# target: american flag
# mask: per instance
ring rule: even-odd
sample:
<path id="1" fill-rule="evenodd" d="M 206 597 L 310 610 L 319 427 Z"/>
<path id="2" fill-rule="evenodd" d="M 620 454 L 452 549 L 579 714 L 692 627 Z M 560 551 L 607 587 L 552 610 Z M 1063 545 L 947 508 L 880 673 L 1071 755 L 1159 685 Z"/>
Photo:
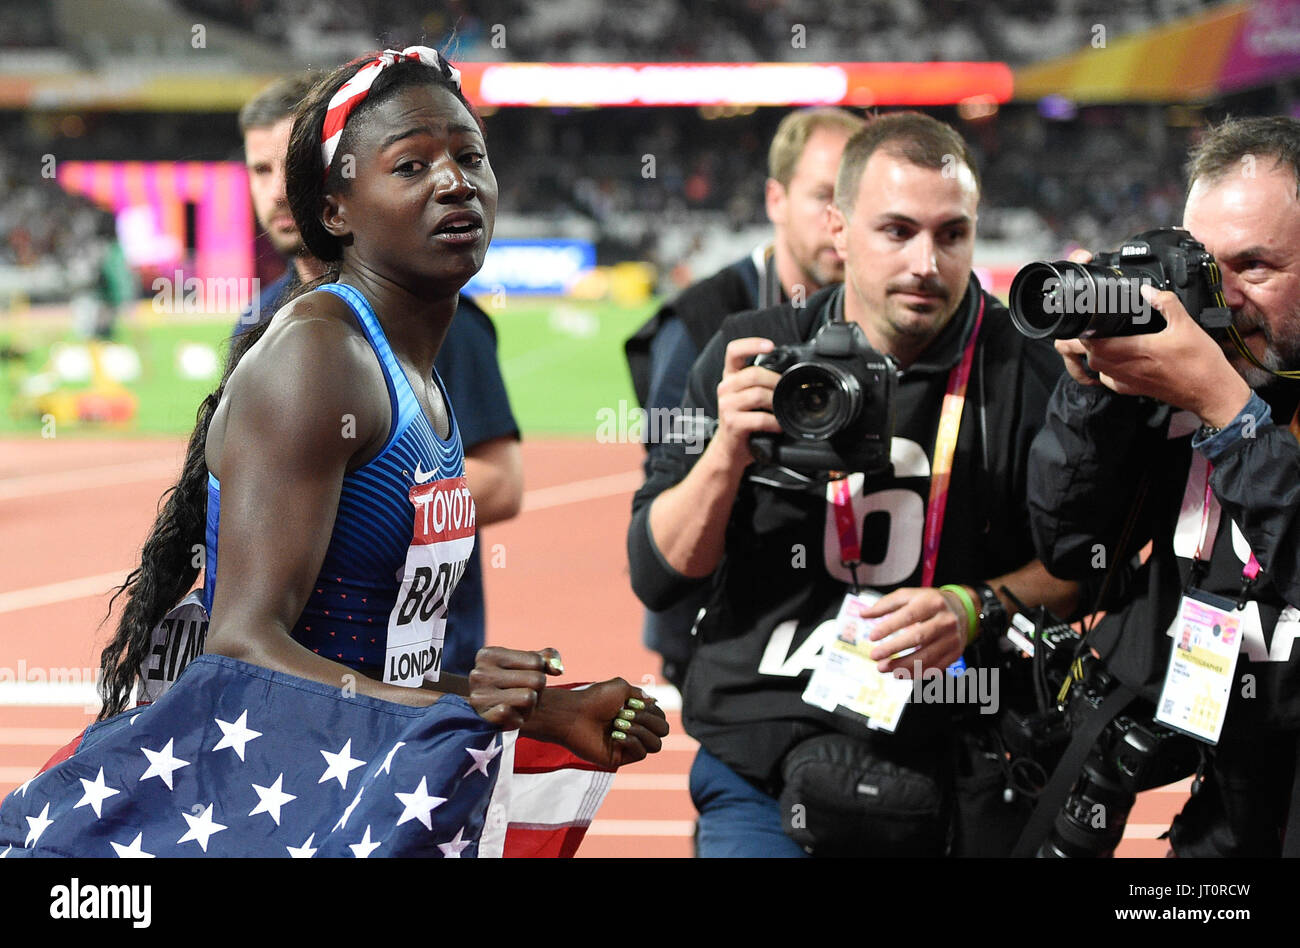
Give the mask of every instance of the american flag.
<path id="1" fill-rule="evenodd" d="M 220 656 L 196 657 L 179 681 L 152 704 L 134 709 L 88 729 L 73 753 L 14 790 L 0 807 L 0 856 L 143 857 L 254 856 L 287 858 L 401 856 L 442 857 L 572 855 L 613 777 L 557 748 L 494 729 L 460 699 L 449 696 L 424 709 L 395 705 Z"/>

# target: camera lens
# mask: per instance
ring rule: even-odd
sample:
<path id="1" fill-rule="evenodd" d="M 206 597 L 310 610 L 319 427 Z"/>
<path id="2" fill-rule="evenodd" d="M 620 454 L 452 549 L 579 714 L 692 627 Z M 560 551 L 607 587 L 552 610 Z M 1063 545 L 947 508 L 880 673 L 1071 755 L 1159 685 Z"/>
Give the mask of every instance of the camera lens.
<path id="1" fill-rule="evenodd" d="M 1020 333 L 1030 338 L 1076 338 L 1087 326 L 1087 316 L 1074 313 L 1066 296 L 1082 281 L 1090 280 L 1090 276 L 1083 266 L 1060 260 L 1057 264 L 1042 262 L 1030 263 L 1020 270 L 1013 280 L 1009 295 L 1009 309 L 1013 322 Z"/>
<path id="2" fill-rule="evenodd" d="M 1009 312 L 1019 333 L 1031 338 L 1073 339 L 1083 337 L 1112 337 L 1157 332 L 1165 326 L 1164 320 L 1139 294 L 1143 284 L 1159 285 L 1160 271 L 1135 265 L 1120 267 L 1057 261 L 1030 263 L 1018 272 L 1012 283 L 1009 296 Z"/>
<path id="3" fill-rule="evenodd" d="M 773 410 L 783 430 L 790 435 L 812 440 L 827 439 L 847 427 L 857 415 L 862 399 L 861 388 L 858 380 L 834 365 L 809 362 L 795 365 L 783 374 L 773 393 Z"/>

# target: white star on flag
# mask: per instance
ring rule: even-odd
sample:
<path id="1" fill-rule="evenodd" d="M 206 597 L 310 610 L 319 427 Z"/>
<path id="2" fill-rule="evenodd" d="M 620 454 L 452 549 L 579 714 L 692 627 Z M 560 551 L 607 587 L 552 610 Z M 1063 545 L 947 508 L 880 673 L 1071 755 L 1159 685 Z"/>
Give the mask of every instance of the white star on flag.
<path id="1" fill-rule="evenodd" d="M 379 842 L 371 842 L 370 837 L 370 826 L 367 825 L 363 838 L 358 844 L 350 844 L 349 847 L 353 851 L 355 858 L 367 858 L 376 849 L 382 844 Z"/>
<path id="2" fill-rule="evenodd" d="M 242 762 L 245 758 L 245 744 L 260 737 L 263 733 L 248 729 L 246 721 L 248 713 L 246 709 L 235 722 L 227 722 L 214 718 L 215 723 L 222 729 L 223 736 L 220 740 L 211 750 L 215 751 L 225 748 L 233 748 Z"/>
<path id="3" fill-rule="evenodd" d="M 475 762 L 462 776 L 467 777 L 476 770 L 489 777 L 487 766 L 500 752 L 502 748 L 497 744 L 495 734 L 488 747 L 482 750 L 467 747 L 466 751 Z"/>
<path id="4" fill-rule="evenodd" d="M 212 813 L 214 805 L 210 803 L 200 816 L 195 817 L 188 813 L 181 813 L 190 827 L 183 836 L 177 840 L 178 844 L 188 841 L 197 841 L 206 854 L 209 838 L 216 833 L 225 830 L 227 827 L 212 820 Z"/>
<path id="5" fill-rule="evenodd" d="M 337 779 L 343 789 L 346 789 L 347 779 L 352 770 L 365 765 L 365 761 L 357 759 L 351 757 L 351 740 L 350 737 L 338 753 L 331 753 L 322 749 L 320 753 L 324 756 L 329 765 L 317 782 L 322 784 L 331 778 Z"/>
<path id="6" fill-rule="evenodd" d="M 377 772 L 391 775 L 390 767 L 396 752 L 407 743 L 399 740 L 389 751 L 383 763 Z"/>
<path id="7" fill-rule="evenodd" d="M 259 802 L 249 814 L 250 816 L 265 812 L 272 817 L 276 825 L 280 825 L 280 808 L 298 797 L 282 791 L 283 772 L 270 787 L 263 787 L 256 784 L 251 785 L 259 797 Z"/>
<path id="8" fill-rule="evenodd" d="M 21 796 L 25 797 L 26 791 L 29 785 L 40 775 L 38 774 L 30 778 L 19 786 L 16 791 Z"/>
<path id="9" fill-rule="evenodd" d="M 104 782 L 104 773 L 102 765 L 94 782 L 79 777 L 84 793 L 80 801 L 74 805 L 74 809 L 87 805 L 91 806 L 95 812 L 97 819 L 102 816 L 102 804 L 105 799 L 120 792 L 119 790 L 107 787 Z"/>
<path id="10" fill-rule="evenodd" d="M 285 846 L 292 858 L 312 858 L 317 850 L 311 846 L 314 840 L 314 833 L 312 833 L 306 841 L 299 847 Z"/>
<path id="11" fill-rule="evenodd" d="M 27 816 L 26 818 L 30 826 L 30 830 L 28 835 L 24 844 L 25 849 L 29 847 L 38 840 L 45 830 L 54 820 L 48 818 L 49 804 L 47 801 L 41 813 L 37 817 Z"/>
<path id="12" fill-rule="evenodd" d="M 461 858 L 461 852 L 471 844 L 473 840 L 465 840 L 462 838 L 464 833 L 464 827 L 462 827 L 453 839 L 445 843 L 438 844 L 438 848 L 443 852 L 445 858 Z"/>
<path id="13" fill-rule="evenodd" d="M 150 765 L 139 779 L 139 781 L 153 777 L 159 777 L 165 784 L 169 790 L 173 789 L 173 775 L 175 771 L 191 763 L 180 759 L 173 755 L 173 749 L 174 739 L 169 739 L 167 743 L 161 750 L 156 751 L 143 747 L 139 748 L 149 760 Z"/>
<path id="14" fill-rule="evenodd" d="M 9 844 L 4 851 L 5 852 L 0 853 L 0 858 L 6 858 L 13 847 Z"/>
<path id="15" fill-rule="evenodd" d="M 431 830 L 431 811 L 443 803 L 447 799 L 429 795 L 427 791 L 427 778 L 422 777 L 416 789 L 410 793 L 398 793 L 394 794 L 404 806 L 404 810 L 396 825 L 400 825 L 412 819 L 418 819 L 427 829 Z"/>
<path id="16" fill-rule="evenodd" d="M 142 832 L 139 832 L 129 845 L 125 845 L 117 842 L 110 841 L 110 844 L 119 858 L 155 858 L 155 855 L 143 851 L 142 846 Z"/>
<path id="17" fill-rule="evenodd" d="M 364 791 L 365 787 L 363 784 L 359 789 L 356 795 L 346 808 L 340 818 L 330 832 L 333 832 L 345 827 L 347 820 L 357 805 Z"/>

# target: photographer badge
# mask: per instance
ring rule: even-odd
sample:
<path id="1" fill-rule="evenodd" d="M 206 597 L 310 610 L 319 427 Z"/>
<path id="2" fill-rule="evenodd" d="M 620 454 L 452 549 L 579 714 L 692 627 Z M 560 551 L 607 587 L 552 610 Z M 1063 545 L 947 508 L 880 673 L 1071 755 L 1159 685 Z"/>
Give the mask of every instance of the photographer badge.
<path id="1" fill-rule="evenodd" d="M 1174 626 L 1171 656 L 1157 708 L 1156 721 L 1212 744 L 1217 743 L 1222 728 L 1242 639 L 1242 613 L 1232 601 L 1195 589 L 1189 589 L 1182 599 Z"/>
<path id="2" fill-rule="evenodd" d="M 912 682 L 880 672 L 869 653 L 876 643 L 869 640 L 869 633 L 878 620 L 859 617 L 858 610 L 867 608 L 880 598 L 880 593 L 865 590 L 857 595 L 846 595 L 835 621 L 837 635 L 826 646 L 802 696 L 805 702 L 828 711 L 864 718 L 868 727 L 893 732 L 912 694 Z"/>

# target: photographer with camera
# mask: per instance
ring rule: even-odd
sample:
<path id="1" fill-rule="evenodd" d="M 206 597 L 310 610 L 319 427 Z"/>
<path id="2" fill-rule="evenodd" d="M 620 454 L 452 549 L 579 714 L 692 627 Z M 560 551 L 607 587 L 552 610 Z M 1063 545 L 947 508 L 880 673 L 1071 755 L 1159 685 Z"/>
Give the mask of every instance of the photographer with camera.
<path id="1" fill-rule="evenodd" d="M 1278 856 L 1295 797 L 1296 746 L 1300 733 L 1300 668 L 1291 649 L 1300 631 L 1300 429 L 1296 419 L 1300 357 L 1300 123 L 1284 117 L 1229 120 L 1208 132 L 1190 157 L 1184 221 L 1191 238 L 1202 243 L 1218 266 L 1199 269 L 1192 252 L 1160 251 L 1168 274 L 1201 269 L 1198 279 L 1143 287 L 1140 294 L 1165 324 L 1158 332 L 1057 339 L 1067 369 L 1051 398 L 1046 427 L 1033 445 L 1029 496 L 1036 547 L 1053 573 L 1085 580 L 1109 569 L 1116 577 L 1106 616 L 1086 639 L 1121 687 L 1153 703 L 1147 718 L 1200 738 L 1203 752 L 1192 796 L 1171 828 L 1172 849 L 1178 856 Z M 1152 552 L 1140 566 L 1130 558 L 1150 540 Z M 1287 848 L 1300 850 L 1300 830 L 1285 833 Z M 1218 330 L 1222 307 L 1231 313 L 1231 329 Z"/>
<path id="2" fill-rule="evenodd" d="M 832 198 L 836 173 L 846 141 L 865 124 L 862 118 L 836 106 L 794 110 L 781 119 L 769 148 L 765 206 L 772 228 L 772 239 L 713 275 L 691 285 L 662 307 L 625 342 L 626 358 L 639 403 L 651 416 L 680 406 L 688 374 L 699 353 L 728 315 L 791 301 L 801 305 L 818 289 L 843 280 L 843 260 L 833 247 L 825 212 Z M 642 640 L 663 657 L 664 678 L 681 689 L 691 652 L 690 631 L 702 604 L 699 596 L 687 596 L 663 612 L 646 611 Z M 648 455 L 656 446 L 647 444 Z"/>
<path id="3" fill-rule="evenodd" d="M 985 648 L 1007 625 L 1003 585 L 1027 604 L 1045 603 L 1060 614 L 1072 611 L 1078 587 L 1052 578 L 1034 558 L 1024 500 L 1029 441 L 1041 425 L 1042 406 L 1062 367 L 1048 346 L 1016 334 L 998 301 L 983 292 L 971 272 L 979 186 L 968 146 L 952 128 L 916 112 L 876 117 L 846 145 L 829 214 L 836 249 L 845 259 L 846 284 L 822 289 L 802 307 L 778 306 L 728 317 L 691 370 L 683 405 L 717 419 L 712 439 L 701 455 L 669 443 L 651 457 L 652 475 L 635 497 L 628 545 L 634 589 L 649 609 L 661 609 L 704 585 L 709 593 L 684 691 L 684 722 L 702 745 L 691 772 L 691 795 L 700 813 L 698 847 L 700 856 L 928 855 L 1006 852 L 1022 813 L 999 802 L 1003 813 L 953 817 L 956 735 L 990 724 L 972 704 L 913 703 L 890 734 L 807 702 L 802 697 L 819 655 L 837 636 L 847 592 L 874 590 L 883 596 L 859 614 L 873 621 L 871 658 L 881 672 L 943 671 L 960 659 L 986 666 Z M 844 429 L 891 444 L 892 470 L 881 471 L 834 436 L 813 447 L 778 424 L 773 393 L 784 376 L 752 361 L 759 355 L 784 367 L 794 346 L 823 369 L 820 386 L 787 383 L 789 408 L 811 428 L 852 404 Z M 866 412 L 885 426 L 892 414 L 893 431 L 855 427 Z M 828 385 L 832 365 L 855 384 Z M 881 354 L 890 358 L 890 381 L 880 378 Z M 846 344 L 843 322 L 861 332 Z"/>

